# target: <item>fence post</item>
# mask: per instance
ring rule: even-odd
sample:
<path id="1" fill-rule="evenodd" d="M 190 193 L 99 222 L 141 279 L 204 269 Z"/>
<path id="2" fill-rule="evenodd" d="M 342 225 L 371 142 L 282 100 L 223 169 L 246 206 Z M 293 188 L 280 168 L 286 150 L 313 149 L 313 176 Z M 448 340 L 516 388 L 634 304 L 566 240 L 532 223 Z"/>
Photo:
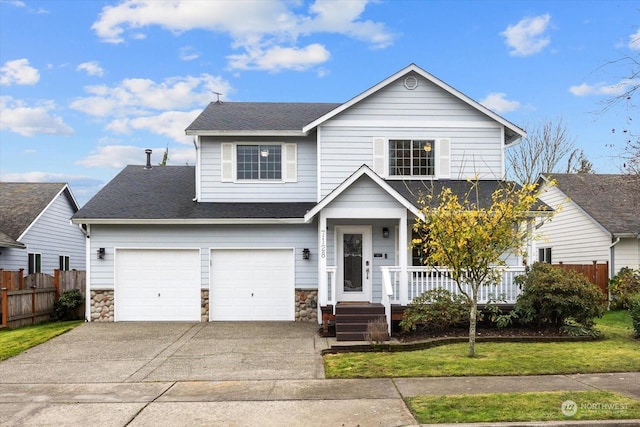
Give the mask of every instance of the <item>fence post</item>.
<path id="1" fill-rule="evenodd" d="M 8 312 L 8 294 L 7 289 L 8 288 L 4 287 L 1 289 L 2 297 L 1 303 L 2 317 L 2 326 L 5 327 L 7 326 Z"/>
<path id="2" fill-rule="evenodd" d="M 20 269 L 19 270 L 19 290 L 22 290 L 24 287 L 24 269 L 22 268 Z"/>
<path id="3" fill-rule="evenodd" d="M 55 299 L 56 301 L 59 299 L 60 295 L 60 270 L 58 269 L 54 269 L 54 286 L 56 289 Z"/>
<path id="4" fill-rule="evenodd" d="M 31 311 L 32 325 L 36 324 L 35 323 L 35 319 L 36 309 L 35 300 L 36 286 L 31 286 L 32 290 L 31 305 Z"/>

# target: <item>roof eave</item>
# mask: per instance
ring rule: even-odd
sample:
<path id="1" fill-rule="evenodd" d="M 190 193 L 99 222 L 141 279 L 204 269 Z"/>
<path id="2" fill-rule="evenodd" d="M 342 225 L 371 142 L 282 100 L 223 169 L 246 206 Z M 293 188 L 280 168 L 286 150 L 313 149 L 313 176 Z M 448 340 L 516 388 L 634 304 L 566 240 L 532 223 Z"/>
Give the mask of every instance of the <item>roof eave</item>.
<path id="1" fill-rule="evenodd" d="M 201 136 L 228 136 L 251 137 L 265 137 L 270 136 L 293 137 L 307 136 L 309 133 L 302 130 L 186 130 L 186 135 Z"/>
<path id="2" fill-rule="evenodd" d="M 222 225 L 245 224 L 301 224 L 305 223 L 304 218 L 208 218 L 186 219 L 137 219 L 115 218 L 74 218 L 70 221 L 75 224 L 106 225 L 186 225 Z"/>

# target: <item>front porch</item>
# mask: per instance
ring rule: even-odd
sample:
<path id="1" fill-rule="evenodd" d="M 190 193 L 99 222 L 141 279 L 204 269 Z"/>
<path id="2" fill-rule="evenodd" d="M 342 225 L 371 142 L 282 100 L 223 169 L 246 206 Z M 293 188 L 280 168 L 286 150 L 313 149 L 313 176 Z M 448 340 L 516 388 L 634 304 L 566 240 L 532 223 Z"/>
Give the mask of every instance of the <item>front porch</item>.
<path id="1" fill-rule="evenodd" d="M 391 325 L 393 320 L 401 320 L 403 309 L 411 303 L 413 299 L 428 291 L 440 288 L 445 289 L 454 294 L 461 293 L 456 283 L 450 276 L 447 268 L 420 267 L 381 266 L 382 280 L 382 296 L 380 301 L 363 302 L 361 309 L 367 311 L 366 305 L 370 303 L 383 307 L 389 334 L 390 336 L 392 331 Z M 493 286 L 486 286 L 479 289 L 478 305 L 486 305 L 489 301 L 499 299 L 499 304 L 514 305 L 521 291 L 515 280 L 517 276 L 525 274 L 525 267 L 511 267 L 503 268 L 501 282 Z M 336 321 L 336 309 L 341 302 L 335 297 L 339 294 L 337 275 L 338 268 L 334 266 L 328 266 L 326 270 L 327 286 L 319 289 L 319 300 L 321 307 L 323 330 L 327 333 L 330 321 Z M 469 287 L 464 291 L 470 291 Z M 353 340 L 352 335 L 349 340 Z M 339 342 L 341 337 L 337 337 Z"/>

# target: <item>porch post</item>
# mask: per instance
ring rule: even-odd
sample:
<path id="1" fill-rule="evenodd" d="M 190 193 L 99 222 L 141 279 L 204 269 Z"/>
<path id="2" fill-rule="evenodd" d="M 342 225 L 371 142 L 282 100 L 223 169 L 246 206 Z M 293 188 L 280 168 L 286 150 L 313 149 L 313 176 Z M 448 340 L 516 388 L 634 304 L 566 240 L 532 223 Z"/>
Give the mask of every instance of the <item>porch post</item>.
<path id="1" fill-rule="evenodd" d="M 328 295 L 327 260 L 326 246 L 327 234 L 327 222 L 325 214 L 323 210 L 319 211 L 318 228 L 318 293 L 320 306 L 318 312 L 318 317 L 319 323 L 322 323 L 322 311 L 320 307 L 328 305 Z"/>
<path id="2" fill-rule="evenodd" d="M 399 252 L 398 257 L 400 268 L 399 299 L 402 305 L 408 305 L 408 272 L 407 274 L 408 259 L 407 255 L 408 249 L 408 235 L 407 231 L 408 227 L 407 216 L 407 211 L 404 210 L 399 221 L 399 237 L 398 250 Z"/>

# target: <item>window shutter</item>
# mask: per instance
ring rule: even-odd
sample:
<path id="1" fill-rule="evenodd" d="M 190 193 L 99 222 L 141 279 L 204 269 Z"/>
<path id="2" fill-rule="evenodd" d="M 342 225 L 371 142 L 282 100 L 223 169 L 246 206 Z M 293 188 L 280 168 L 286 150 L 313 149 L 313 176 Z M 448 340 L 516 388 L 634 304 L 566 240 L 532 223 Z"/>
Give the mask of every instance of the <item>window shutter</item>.
<path id="1" fill-rule="evenodd" d="M 449 138 L 439 138 L 438 141 L 438 145 L 436 153 L 438 164 L 439 169 L 437 175 L 440 178 L 451 178 L 451 158 L 451 143 Z"/>
<path id="2" fill-rule="evenodd" d="M 284 150 L 283 179 L 284 182 L 297 182 L 297 145 L 292 143 L 288 143 L 283 145 Z"/>
<path id="3" fill-rule="evenodd" d="M 377 137 L 373 139 L 373 168 L 374 172 L 381 176 L 385 176 L 386 174 L 385 161 L 386 157 L 385 148 L 385 139 Z"/>
<path id="4" fill-rule="evenodd" d="M 234 152 L 232 143 L 221 143 L 221 182 L 233 182 L 233 164 L 234 166 L 233 152 Z"/>

